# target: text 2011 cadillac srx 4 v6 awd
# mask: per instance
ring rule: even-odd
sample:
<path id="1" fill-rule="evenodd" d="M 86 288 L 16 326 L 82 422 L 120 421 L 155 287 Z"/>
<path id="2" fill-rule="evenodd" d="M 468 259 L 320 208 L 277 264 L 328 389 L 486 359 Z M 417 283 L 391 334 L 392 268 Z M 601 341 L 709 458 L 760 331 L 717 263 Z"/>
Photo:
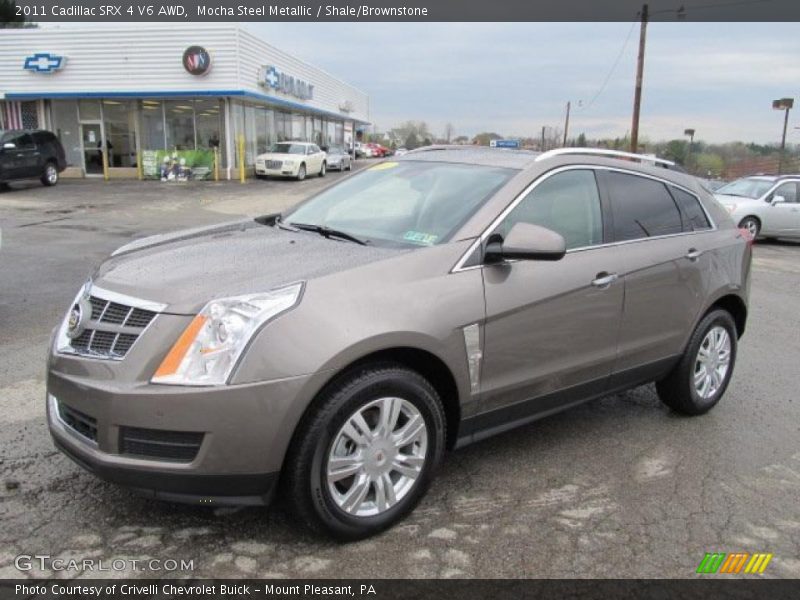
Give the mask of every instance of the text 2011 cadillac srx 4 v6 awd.
<path id="1" fill-rule="evenodd" d="M 675 411 L 695 415 L 709 411 L 726 392 L 747 318 L 752 240 L 702 186 L 666 161 L 601 150 L 565 149 L 542 154 L 493 149 L 430 147 L 366 168 L 282 214 L 137 240 L 115 251 L 80 290 L 53 338 L 48 362 L 47 397 L 49 427 L 56 445 L 79 464 L 102 478 L 166 500 L 235 504 L 264 504 L 279 490 L 303 522 L 340 539 L 355 539 L 379 532 L 408 514 L 427 490 L 445 451 L 609 393 L 655 381 L 660 398 Z"/>

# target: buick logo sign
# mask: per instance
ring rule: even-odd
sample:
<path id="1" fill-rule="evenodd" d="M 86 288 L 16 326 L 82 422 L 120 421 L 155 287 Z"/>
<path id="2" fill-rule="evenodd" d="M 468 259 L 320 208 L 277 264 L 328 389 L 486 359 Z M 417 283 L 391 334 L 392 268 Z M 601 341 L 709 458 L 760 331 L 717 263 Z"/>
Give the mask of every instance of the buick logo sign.
<path id="1" fill-rule="evenodd" d="M 192 75 L 204 75 L 210 70 L 211 64 L 211 56 L 205 48 L 198 46 L 191 46 L 184 51 L 182 60 L 185 70 Z"/>

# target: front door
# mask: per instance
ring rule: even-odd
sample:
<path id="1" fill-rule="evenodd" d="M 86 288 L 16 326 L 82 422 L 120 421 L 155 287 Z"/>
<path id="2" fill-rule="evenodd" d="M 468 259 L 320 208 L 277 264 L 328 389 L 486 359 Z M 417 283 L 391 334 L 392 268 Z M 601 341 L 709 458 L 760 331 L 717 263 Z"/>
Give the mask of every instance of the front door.
<path id="1" fill-rule="evenodd" d="M 764 217 L 761 234 L 766 235 L 782 235 L 795 236 L 800 234 L 800 191 L 798 181 L 789 181 L 779 185 L 769 197 L 770 202 L 776 195 L 781 197 L 785 200 L 767 207 L 762 213 Z"/>
<path id="2" fill-rule="evenodd" d="M 568 252 L 560 261 L 513 261 L 483 267 L 486 309 L 484 360 L 481 377 L 482 409 L 510 419 L 522 419 L 604 392 L 616 357 L 617 339 L 623 302 L 623 279 L 619 276 L 620 258 L 618 247 L 604 244 L 604 223 L 595 175 L 591 169 L 573 169 L 554 174 L 537 184 L 508 215 L 494 232 L 504 237 L 517 222 L 528 222 L 557 231 L 565 238 Z"/>
<path id="3" fill-rule="evenodd" d="M 87 176 L 98 176 L 103 174 L 103 157 L 104 139 L 102 122 L 81 122 L 81 129 L 82 151 L 84 162 L 84 171 Z"/>

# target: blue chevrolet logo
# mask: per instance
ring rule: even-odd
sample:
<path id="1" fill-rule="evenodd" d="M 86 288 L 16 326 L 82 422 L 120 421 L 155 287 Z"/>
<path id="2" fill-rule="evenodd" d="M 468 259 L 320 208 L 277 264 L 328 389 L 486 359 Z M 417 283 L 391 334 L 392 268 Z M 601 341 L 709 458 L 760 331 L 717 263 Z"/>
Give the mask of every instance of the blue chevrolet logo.
<path id="1" fill-rule="evenodd" d="M 62 68 L 65 60 L 65 57 L 47 53 L 37 53 L 25 58 L 24 69 L 36 72 L 49 73 Z"/>
<path id="2" fill-rule="evenodd" d="M 265 79 L 270 87 L 274 88 L 278 87 L 279 76 L 275 66 L 271 66 L 266 70 Z"/>

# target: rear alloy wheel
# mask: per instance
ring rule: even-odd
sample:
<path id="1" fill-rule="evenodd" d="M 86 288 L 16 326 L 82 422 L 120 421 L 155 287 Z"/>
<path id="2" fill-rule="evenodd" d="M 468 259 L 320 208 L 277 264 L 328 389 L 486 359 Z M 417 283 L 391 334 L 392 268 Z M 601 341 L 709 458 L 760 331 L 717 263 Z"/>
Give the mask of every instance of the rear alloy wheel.
<path id="1" fill-rule="evenodd" d="M 445 441 L 445 416 L 438 395 L 429 383 L 416 372 L 392 364 L 365 368 L 348 376 L 325 393 L 321 403 L 298 430 L 285 464 L 286 492 L 297 516 L 310 527 L 342 540 L 360 539 L 380 532 L 404 518 L 414 507 L 425 493 L 442 458 Z"/>
<path id="2" fill-rule="evenodd" d="M 759 235 L 761 226 L 760 222 L 757 218 L 750 216 L 743 218 L 739 224 L 739 228 L 746 229 L 753 239 L 754 239 Z"/>
<path id="3" fill-rule="evenodd" d="M 711 312 L 701 320 L 691 338 L 681 361 L 666 378 L 656 384 L 659 396 L 663 402 L 676 411 L 689 415 L 698 415 L 703 414 L 715 406 L 725 392 L 733 372 L 737 348 L 737 336 L 736 327 L 732 317 L 727 311 L 719 309 Z"/>
<path id="4" fill-rule="evenodd" d="M 59 177 L 58 170 L 56 166 L 53 162 L 48 162 L 45 166 L 44 172 L 41 177 L 41 182 L 46 186 L 54 186 L 58 181 Z"/>
<path id="5" fill-rule="evenodd" d="M 298 170 L 297 176 L 296 177 L 298 181 L 301 181 L 305 179 L 306 175 L 306 168 L 305 164 L 301 164 Z"/>
<path id="6" fill-rule="evenodd" d="M 326 174 L 326 164 L 324 161 L 321 165 L 320 171 L 319 174 L 320 177 L 324 177 Z"/>

